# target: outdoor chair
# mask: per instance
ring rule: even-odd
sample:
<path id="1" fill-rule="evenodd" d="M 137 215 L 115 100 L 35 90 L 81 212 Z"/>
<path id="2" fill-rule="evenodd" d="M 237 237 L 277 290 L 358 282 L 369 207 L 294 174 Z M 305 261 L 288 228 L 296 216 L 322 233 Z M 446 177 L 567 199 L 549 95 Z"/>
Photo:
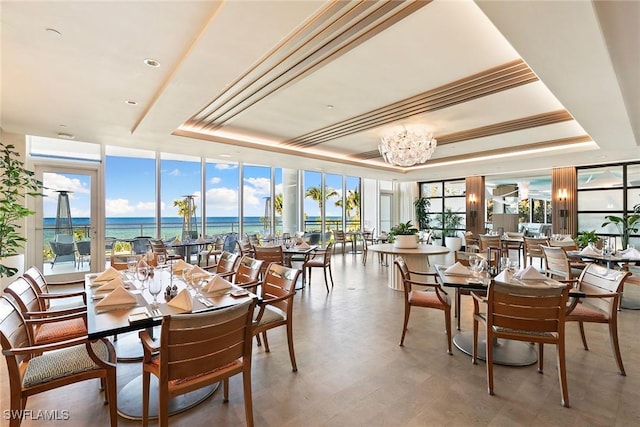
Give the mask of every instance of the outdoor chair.
<path id="1" fill-rule="evenodd" d="M 252 258 L 247 255 L 244 255 L 237 264 L 233 277 L 233 283 L 248 290 L 256 294 L 259 283 L 259 277 L 263 261 Z"/>
<path id="2" fill-rule="evenodd" d="M 328 293 L 330 291 L 328 285 L 327 270 L 331 281 L 332 289 L 334 285 L 331 268 L 331 260 L 333 252 L 333 243 L 329 243 L 325 249 L 317 249 L 308 260 L 304 263 L 303 268 L 307 268 L 309 287 L 311 284 L 311 273 L 313 268 L 322 268 L 323 270 L 325 286 Z"/>
<path id="3" fill-rule="evenodd" d="M 51 268 L 53 268 L 57 262 L 73 261 L 75 268 L 76 262 L 76 249 L 73 237 L 72 235 L 64 234 L 58 234 L 53 241 L 49 242 L 51 249 L 53 253 L 54 257 L 51 263 Z"/>

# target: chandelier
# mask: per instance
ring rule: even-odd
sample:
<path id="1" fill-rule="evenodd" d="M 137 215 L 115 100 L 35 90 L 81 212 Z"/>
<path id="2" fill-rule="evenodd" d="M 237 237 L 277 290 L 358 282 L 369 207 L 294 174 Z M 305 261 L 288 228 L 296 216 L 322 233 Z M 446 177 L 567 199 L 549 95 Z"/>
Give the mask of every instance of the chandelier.
<path id="1" fill-rule="evenodd" d="M 411 166 L 417 164 L 424 163 L 429 160 L 435 151 L 437 142 L 433 137 L 433 133 L 429 133 L 404 129 L 395 133 L 382 137 L 381 142 L 378 147 L 380 154 L 387 163 L 398 166 Z"/>

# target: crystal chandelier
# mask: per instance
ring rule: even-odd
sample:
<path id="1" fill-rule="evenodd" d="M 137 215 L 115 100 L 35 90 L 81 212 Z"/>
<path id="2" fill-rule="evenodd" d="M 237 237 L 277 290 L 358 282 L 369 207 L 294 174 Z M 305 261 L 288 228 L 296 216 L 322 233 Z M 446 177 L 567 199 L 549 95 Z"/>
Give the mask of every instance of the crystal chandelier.
<path id="1" fill-rule="evenodd" d="M 417 164 L 424 163 L 429 160 L 435 151 L 437 142 L 433 137 L 433 133 L 429 133 L 404 129 L 395 133 L 382 137 L 381 142 L 378 147 L 380 154 L 386 162 L 393 165 L 406 167 Z"/>

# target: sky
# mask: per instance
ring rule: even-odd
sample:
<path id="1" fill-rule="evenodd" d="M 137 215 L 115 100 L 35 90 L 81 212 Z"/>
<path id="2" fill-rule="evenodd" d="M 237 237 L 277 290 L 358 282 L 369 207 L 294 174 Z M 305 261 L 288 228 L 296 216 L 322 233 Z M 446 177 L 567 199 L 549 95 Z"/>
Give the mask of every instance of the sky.
<path id="1" fill-rule="evenodd" d="M 106 217 L 155 217 L 155 159 L 107 156 L 105 164 L 105 205 Z M 184 195 L 194 195 L 196 206 L 200 209 L 201 197 L 201 174 L 199 162 L 176 160 L 161 160 L 160 174 L 161 186 L 161 217 L 178 217 L 178 208 L 173 206 L 173 201 L 184 199 Z M 206 179 L 207 217 L 238 217 L 238 190 L 239 184 L 238 165 L 231 163 L 206 163 Z M 53 173 L 44 173 L 43 178 L 47 197 L 43 198 L 44 217 L 56 217 L 58 190 L 69 190 L 71 216 L 77 218 L 90 216 L 90 200 L 91 184 L 89 175 Z M 248 217 L 265 216 L 265 200 L 270 194 L 270 167 L 244 165 L 244 215 Z M 321 172 L 304 172 L 305 189 L 314 186 L 319 187 L 321 183 Z M 327 174 L 325 180 L 327 187 L 335 189 L 341 196 L 342 176 Z M 326 202 L 326 212 L 328 216 L 341 216 L 341 209 L 334 204 L 340 197 L 335 197 Z M 318 203 L 310 199 L 304 199 L 304 210 L 310 216 L 319 216 Z M 275 194 L 282 193 L 282 170 L 278 167 L 275 172 Z M 351 177 L 347 179 L 349 188 L 356 186 L 358 179 Z"/>

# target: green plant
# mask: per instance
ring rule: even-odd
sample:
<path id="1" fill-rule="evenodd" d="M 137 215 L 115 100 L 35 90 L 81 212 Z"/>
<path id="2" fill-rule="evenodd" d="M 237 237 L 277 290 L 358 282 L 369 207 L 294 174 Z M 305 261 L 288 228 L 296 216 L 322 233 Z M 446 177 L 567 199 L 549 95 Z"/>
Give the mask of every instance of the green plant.
<path id="1" fill-rule="evenodd" d="M 430 218 L 429 213 L 430 203 L 430 199 L 423 197 L 419 197 L 414 201 L 414 205 L 416 212 L 416 216 L 418 224 L 418 228 L 421 230 L 426 230 L 430 228 Z"/>
<path id="2" fill-rule="evenodd" d="M 594 229 L 590 231 L 585 231 L 580 234 L 576 237 L 576 241 L 580 247 L 584 247 L 588 246 L 589 243 L 597 243 L 600 238 L 599 237 L 596 233 Z"/>
<path id="3" fill-rule="evenodd" d="M 388 242 L 392 242 L 395 240 L 395 236 L 402 235 L 414 235 L 418 233 L 418 230 L 413 225 L 410 220 L 405 223 L 400 223 L 397 225 L 393 226 L 388 234 Z"/>
<path id="4" fill-rule="evenodd" d="M 440 224 L 442 229 L 442 233 L 444 237 L 456 237 L 457 231 L 461 226 L 463 219 L 462 215 L 455 212 L 453 212 L 451 208 L 447 208 L 443 214 L 440 220 Z"/>
<path id="5" fill-rule="evenodd" d="M 2 197 L 0 201 L 0 261 L 10 256 L 18 254 L 18 250 L 24 247 L 27 239 L 19 232 L 22 227 L 21 220 L 35 213 L 23 205 L 27 196 L 36 197 L 42 195 L 42 182 L 36 179 L 34 172 L 26 169 L 23 162 L 19 160 L 19 154 L 15 150 L 14 146 L 0 143 L 0 167 L 1 171 L 0 186 Z M 10 277 L 16 274 L 19 269 L 0 264 L 0 277 Z"/>
<path id="6" fill-rule="evenodd" d="M 618 230 L 621 240 L 622 248 L 626 248 L 628 246 L 630 234 L 638 231 L 639 224 L 637 225 L 640 220 L 640 205 L 636 205 L 634 208 L 634 213 L 630 215 L 626 214 L 621 216 L 609 215 L 605 216 L 606 221 L 600 227 L 604 227 L 610 224 L 614 224 Z"/>

